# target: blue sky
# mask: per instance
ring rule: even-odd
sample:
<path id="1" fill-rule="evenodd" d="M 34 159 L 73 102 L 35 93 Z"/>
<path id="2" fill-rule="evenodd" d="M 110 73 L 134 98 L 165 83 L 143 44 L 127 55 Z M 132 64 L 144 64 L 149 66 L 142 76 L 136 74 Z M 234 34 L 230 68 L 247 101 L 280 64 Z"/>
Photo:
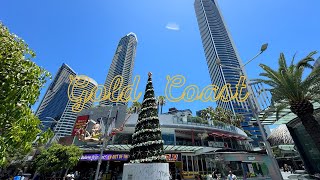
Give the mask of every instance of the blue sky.
<path id="1" fill-rule="evenodd" d="M 141 80 L 139 86 L 139 91 L 144 91 L 148 71 L 153 72 L 153 80 L 157 95 L 164 95 L 167 75 L 183 74 L 187 80 L 186 84 L 197 84 L 200 88 L 209 85 L 210 81 L 193 5 L 194 0 L 163 0 L 159 1 L 141 0 L 134 1 L 124 0 L 111 1 L 103 0 L 66 0 L 45 1 L 39 0 L 21 1 L 1 0 L 0 19 L 11 31 L 22 37 L 37 54 L 36 63 L 49 71 L 54 75 L 62 63 L 66 63 L 79 74 L 84 74 L 96 80 L 99 84 L 103 84 L 117 45 L 120 38 L 130 32 L 136 33 L 138 37 L 138 44 L 133 75 L 141 75 Z M 249 78 L 256 78 L 261 71 L 257 64 L 262 62 L 275 68 L 280 51 L 284 52 L 289 59 L 297 51 L 297 57 L 300 58 L 313 50 L 320 50 L 319 35 L 320 30 L 319 13 L 320 1 L 316 0 L 299 1 L 285 0 L 278 1 L 274 0 L 267 1 L 245 0 L 219 0 L 218 2 L 230 32 L 241 57 L 244 62 L 254 56 L 259 51 L 260 45 L 268 41 L 269 47 L 265 53 L 246 67 Z M 164 111 L 171 107 L 175 107 L 179 109 L 191 109 L 193 113 L 197 110 L 216 104 L 196 101 L 192 103 L 181 102 L 177 103 L 169 103 L 164 107 Z M 175 91 L 177 95 L 182 93 L 182 89 Z M 172 28 L 165 28 L 169 23 Z M 44 93 L 47 86 L 42 92 L 41 97 Z M 39 105 L 35 104 L 34 109 Z"/>

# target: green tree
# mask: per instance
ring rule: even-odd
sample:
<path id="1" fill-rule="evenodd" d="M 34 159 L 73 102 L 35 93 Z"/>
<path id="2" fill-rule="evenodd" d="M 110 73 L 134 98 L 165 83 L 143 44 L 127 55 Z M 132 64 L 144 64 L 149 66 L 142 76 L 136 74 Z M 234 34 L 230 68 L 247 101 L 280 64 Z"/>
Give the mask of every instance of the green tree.
<path id="1" fill-rule="evenodd" d="M 313 114 L 314 112 L 314 108 L 312 102 L 320 102 L 320 67 L 315 68 L 309 63 L 315 60 L 313 57 L 316 53 L 316 51 L 310 53 L 296 64 L 294 64 L 295 57 L 293 57 L 289 66 L 286 61 L 285 57 L 283 53 L 281 53 L 278 62 L 279 68 L 275 70 L 264 64 L 260 64 L 260 67 L 265 71 L 259 75 L 265 78 L 263 79 L 256 79 L 255 82 L 258 83 L 264 83 L 270 86 L 270 89 L 268 89 L 272 95 L 272 108 L 270 109 L 276 110 L 277 118 L 280 111 L 288 106 L 292 112 L 298 116 L 306 130 L 311 137 L 317 148 L 320 152 L 320 124 L 316 120 Z M 313 70 L 305 76 L 305 69 L 310 68 Z"/>
<path id="2" fill-rule="evenodd" d="M 162 114 L 162 109 L 163 107 L 166 103 L 165 97 L 164 96 L 160 96 L 157 98 L 158 104 L 159 107 L 160 105 L 160 114 Z"/>
<path id="3" fill-rule="evenodd" d="M 132 108 L 134 113 L 139 113 L 141 110 L 141 103 L 137 101 L 135 101 L 134 103 L 133 101 Z"/>
<path id="4" fill-rule="evenodd" d="M 130 163 L 139 163 L 162 162 L 166 162 L 166 158 L 164 152 L 163 145 L 164 141 L 162 139 L 161 131 L 159 122 L 157 106 L 152 82 L 151 73 L 149 72 L 148 76 L 148 81 L 143 99 L 142 108 L 137 121 L 134 134 L 132 136 L 132 147 L 130 151 Z"/>
<path id="5" fill-rule="evenodd" d="M 40 122 L 38 118 L 32 112 L 31 107 L 38 99 L 41 89 L 49 76 L 48 72 L 31 61 L 35 58 L 35 53 L 31 50 L 25 42 L 14 34 L 11 34 L 7 28 L 0 22 L 0 103 L 0 167 L 3 167 L 20 156 L 26 155 L 32 148 L 32 143 L 40 132 L 39 126 Z"/>
<path id="6" fill-rule="evenodd" d="M 210 106 L 205 109 L 201 110 L 200 116 L 203 120 L 208 121 L 213 121 L 213 124 L 216 125 L 233 125 L 237 127 L 242 128 L 240 123 L 244 121 L 244 117 L 242 115 L 238 114 L 236 114 L 234 115 L 231 111 L 223 109 L 224 108 L 218 107 L 215 109 L 212 107 Z"/>
<path id="7" fill-rule="evenodd" d="M 213 119 L 227 124 L 231 124 L 232 112 L 230 111 L 228 111 L 220 107 L 217 107 L 215 110 L 214 116 Z"/>
<path id="8" fill-rule="evenodd" d="M 232 125 L 233 125 L 241 129 L 242 129 L 241 123 L 244 122 L 244 116 L 240 114 L 235 114 L 235 117 L 234 115 L 232 121 Z"/>
<path id="9" fill-rule="evenodd" d="M 188 117 L 187 120 L 188 122 L 199 123 L 204 124 L 208 124 L 208 121 L 203 119 L 204 118 L 198 117 Z"/>
<path id="10" fill-rule="evenodd" d="M 215 115 L 215 111 L 213 107 L 210 106 L 205 109 L 201 110 L 200 117 L 204 119 L 205 120 L 210 121 L 208 120 L 213 120 L 213 119 Z"/>
<path id="11" fill-rule="evenodd" d="M 53 144 L 52 146 L 47 149 L 43 149 L 40 154 L 36 157 L 34 164 L 36 166 L 36 170 L 42 175 L 46 175 L 55 172 L 66 170 L 65 175 L 66 175 L 68 170 L 73 167 L 76 166 L 79 160 L 83 153 L 81 149 L 75 145 L 67 146 L 62 145 L 58 144 Z"/>

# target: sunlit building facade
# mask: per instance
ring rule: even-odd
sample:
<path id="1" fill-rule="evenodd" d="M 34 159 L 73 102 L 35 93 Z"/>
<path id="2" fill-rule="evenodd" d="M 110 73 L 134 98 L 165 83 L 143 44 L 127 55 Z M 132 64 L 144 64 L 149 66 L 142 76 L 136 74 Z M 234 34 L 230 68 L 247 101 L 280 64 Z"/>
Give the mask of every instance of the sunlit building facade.
<path id="1" fill-rule="evenodd" d="M 132 83 L 132 76 L 137 45 L 137 37 L 134 33 L 130 33 L 121 38 L 121 39 L 119 43 L 114 56 L 108 72 L 108 74 L 104 85 L 105 87 L 106 92 L 102 92 L 107 94 L 114 86 L 114 84 L 111 84 L 113 79 L 118 75 L 122 76 L 123 80 L 123 82 L 119 89 L 114 93 L 113 98 L 117 98 L 120 94 L 123 88 L 124 87 Z M 111 102 L 107 99 L 100 102 L 100 105 L 116 105 L 116 103 L 112 102 Z M 125 103 L 121 103 L 120 101 L 120 104 L 127 104 Z"/>
<path id="2" fill-rule="evenodd" d="M 60 119 L 55 128 L 55 133 L 58 138 L 67 136 L 71 136 L 77 116 L 77 106 L 75 101 L 69 99 L 62 115 Z M 98 85 L 96 81 L 88 77 L 87 78 L 81 79 L 80 79 L 78 83 L 85 84 L 87 85 L 84 88 L 75 86 L 72 92 L 75 97 L 80 97 L 83 99 L 87 97 L 81 96 L 83 91 L 90 93 L 93 89 L 97 87 Z M 88 100 L 90 101 L 84 103 L 82 108 L 83 110 L 92 107 L 93 103 L 92 99 Z M 64 92 L 67 93 L 68 91 Z"/>
<path id="3" fill-rule="evenodd" d="M 62 64 L 55 76 L 52 82 L 48 88 L 42 100 L 39 105 L 37 110 L 35 114 L 43 123 L 45 125 L 49 126 L 53 123 L 50 122 L 54 119 L 57 121 L 60 119 L 67 105 L 69 99 L 67 93 L 68 87 L 70 83 L 69 76 L 72 75 L 76 75 L 75 71 L 70 68 L 67 64 Z"/>
<path id="4" fill-rule="evenodd" d="M 199 28 L 204 50 L 209 72 L 212 84 L 222 87 L 228 83 L 231 85 L 232 92 L 235 94 L 237 85 L 241 75 L 247 76 L 243 68 L 241 68 L 242 64 L 240 57 L 237 52 L 235 45 L 232 40 L 231 36 L 226 26 L 220 10 L 217 4 L 216 0 L 195 0 L 194 6 Z M 261 133 L 258 127 L 251 124 L 250 121 L 253 115 L 252 112 L 252 108 L 247 101 L 243 102 L 238 102 L 234 100 L 228 102 L 217 101 L 218 106 L 231 111 L 234 113 L 245 115 L 245 122 L 242 123 L 244 129 L 250 131 L 255 142 L 256 147 L 261 139 Z M 242 98 L 251 89 L 247 88 L 241 93 Z M 256 99 L 251 99 L 254 105 L 256 105 Z"/>

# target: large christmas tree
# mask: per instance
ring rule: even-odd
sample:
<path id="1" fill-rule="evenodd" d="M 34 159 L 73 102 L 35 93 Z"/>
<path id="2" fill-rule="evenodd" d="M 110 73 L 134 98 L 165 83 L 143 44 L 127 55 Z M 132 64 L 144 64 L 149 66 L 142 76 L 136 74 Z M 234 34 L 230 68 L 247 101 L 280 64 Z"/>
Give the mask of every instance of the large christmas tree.
<path id="1" fill-rule="evenodd" d="M 147 83 L 143 101 L 142 106 L 141 112 L 139 113 L 138 120 L 136 125 L 134 134 L 132 136 L 132 148 L 130 151 L 130 163 L 157 163 L 166 162 L 166 159 L 163 148 L 163 143 L 159 121 L 158 117 L 158 113 L 157 106 L 152 83 L 152 73 L 149 72 L 148 75 L 148 83 Z"/>

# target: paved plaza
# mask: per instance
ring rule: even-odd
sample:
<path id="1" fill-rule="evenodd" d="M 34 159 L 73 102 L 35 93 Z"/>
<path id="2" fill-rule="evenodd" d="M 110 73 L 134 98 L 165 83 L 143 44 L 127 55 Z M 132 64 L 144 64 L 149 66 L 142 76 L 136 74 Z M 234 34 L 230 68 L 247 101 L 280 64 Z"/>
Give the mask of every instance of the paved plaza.
<path id="1" fill-rule="evenodd" d="M 284 180 L 304 180 L 313 179 L 317 179 L 315 178 L 310 177 L 306 174 L 292 174 L 289 172 L 281 172 Z"/>

